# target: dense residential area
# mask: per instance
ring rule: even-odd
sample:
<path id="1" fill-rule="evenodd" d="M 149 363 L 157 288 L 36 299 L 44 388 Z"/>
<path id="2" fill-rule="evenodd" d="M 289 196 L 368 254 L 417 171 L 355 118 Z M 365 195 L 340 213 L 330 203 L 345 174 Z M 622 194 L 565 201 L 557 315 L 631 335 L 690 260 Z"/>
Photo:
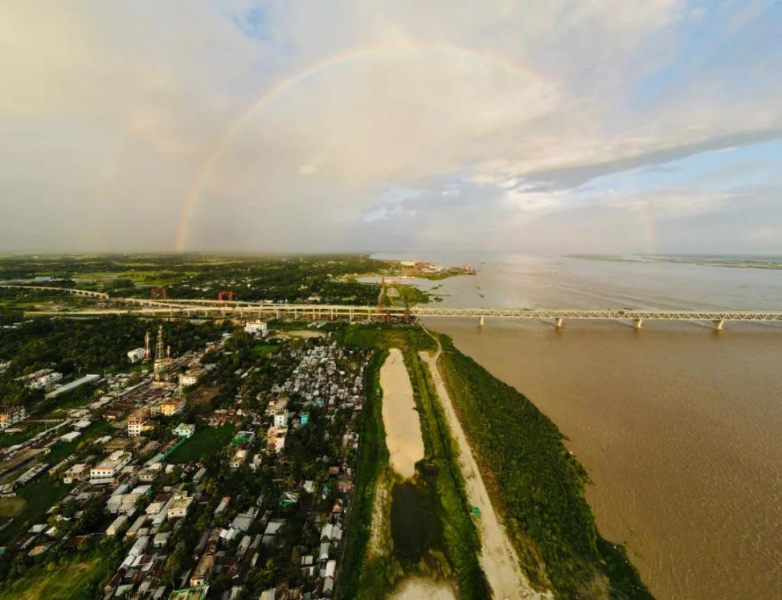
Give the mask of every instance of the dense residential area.
<path id="1" fill-rule="evenodd" d="M 335 335 L 317 326 L 278 331 L 258 322 L 243 324 L 159 323 L 126 320 L 133 332 L 95 372 L 83 374 L 77 357 L 64 377 L 56 360 L 43 363 L 20 380 L 12 353 L 4 362 L 3 384 L 15 393 L 0 407 L 0 452 L 0 598 L 15 597 L 24 590 L 42 586 L 56 597 L 149 598 L 261 598 L 268 600 L 332 598 L 338 585 L 355 483 L 360 421 L 364 402 L 364 371 L 370 351 L 342 346 Z M 74 322 L 35 325 L 44 340 L 82 326 Z M 57 569 L 64 569 L 62 578 L 49 577 Z M 14 333 L 33 325 L 21 322 Z"/>

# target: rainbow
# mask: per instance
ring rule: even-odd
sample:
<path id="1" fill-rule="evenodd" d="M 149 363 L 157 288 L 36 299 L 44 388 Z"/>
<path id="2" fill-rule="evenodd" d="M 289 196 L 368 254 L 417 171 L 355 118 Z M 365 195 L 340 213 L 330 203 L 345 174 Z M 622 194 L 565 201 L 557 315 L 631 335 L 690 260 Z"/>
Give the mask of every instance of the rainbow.
<path id="1" fill-rule="evenodd" d="M 413 51 L 439 52 L 475 58 L 518 76 L 527 78 L 548 85 L 547 81 L 538 74 L 527 68 L 490 53 L 482 52 L 466 47 L 443 43 L 407 43 L 400 45 L 378 45 L 354 49 L 338 54 L 313 64 L 294 74 L 281 80 L 265 91 L 236 118 L 205 156 L 188 190 L 180 215 L 176 232 L 176 252 L 183 252 L 186 244 L 189 225 L 193 213 L 203 188 L 215 166 L 233 139 L 247 121 L 268 102 L 278 95 L 308 79 L 331 68 L 357 59 Z"/>

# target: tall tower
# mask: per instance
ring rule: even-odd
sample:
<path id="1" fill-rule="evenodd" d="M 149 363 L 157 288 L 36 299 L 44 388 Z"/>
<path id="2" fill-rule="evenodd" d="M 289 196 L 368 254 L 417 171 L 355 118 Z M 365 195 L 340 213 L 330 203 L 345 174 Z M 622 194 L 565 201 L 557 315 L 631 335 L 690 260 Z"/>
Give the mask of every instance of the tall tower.
<path id="1" fill-rule="evenodd" d="M 149 361 L 151 357 L 150 342 L 150 337 L 151 339 L 150 333 L 148 330 L 145 335 L 145 348 L 144 361 Z"/>
<path id="2" fill-rule="evenodd" d="M 166 357 L 163 336 L 163 330 L 162 325 L 159 325 L 157 340 L 155 358 L 157 361 L 161 361 Z"/>

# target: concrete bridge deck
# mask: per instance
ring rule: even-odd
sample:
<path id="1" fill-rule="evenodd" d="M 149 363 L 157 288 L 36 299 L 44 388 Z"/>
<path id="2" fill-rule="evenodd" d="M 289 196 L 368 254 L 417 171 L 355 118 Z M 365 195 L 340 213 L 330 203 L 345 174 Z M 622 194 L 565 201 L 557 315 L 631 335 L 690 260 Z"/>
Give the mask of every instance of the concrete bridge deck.
<path id="1" fill-rule="evenodd" d="M 632 321 L 637 329 L 647 320 L 712 322 L 718 330 L 727 322 L 782 322 L 782 311 L 694 310 L 637 309 L 569 309 L 547 308 L 459 308 L 419 305 L 406 309 L 402 307 L 383 307 L 360 305 L 285 304 L 195 299 L 110 298 L 107 294 L 85 290 L 36 286 L 8 285 L 4 284 L 0 287 L 9 287 L 64 291 L 81 296 L 89 296 L 112 302 L 115 308 L 68 311 L 29 311 L 30 315 L 94 316 L 109 314 L 125 314 L 139 316 L 190 316 L 281 319 L 287 318 L 321 320 L 347 319 L 351 321 L 379 321 L 393 319 L 443 318 L 476 318 L 482 325 L 486 318 L 541 320 L 553 320 L 557 327 L 563 326 L 565 320 L 607 320 Z"/>

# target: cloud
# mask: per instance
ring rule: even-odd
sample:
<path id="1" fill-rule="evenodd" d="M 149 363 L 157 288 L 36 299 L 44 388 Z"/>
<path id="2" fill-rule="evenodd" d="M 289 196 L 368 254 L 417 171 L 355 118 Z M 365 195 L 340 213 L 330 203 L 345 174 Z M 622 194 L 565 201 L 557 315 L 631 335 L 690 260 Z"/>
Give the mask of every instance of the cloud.
<path id="1" fill-rule="evenodd" d="M 782 48 L 772 42 L 782 20 L 773 6 L 761 1 L 713 7 L 680 1 L 572 0 L 531 1 L 403 0 L 304 2 L 289 0 L 164 3 L 150 1 L 55 3 L 39 0 L 10 0 L 0 5 L 0 160 L 0 250 L 172 250 L 181 226 L 189 249 L 291 250 L 368 249 L 397 245 L 468 246 L 533 251 L 572 246 L 561 234 L 571 224 L 594 225 L 593 249 L 633 242 L 614 232 L 644 212 L 691 228 L 693 238 L 719 252 L 726 235 L 715 219 L 728 219 L 738 202 L 762 197 L 768 209 L 782 186 L 744 150 L 782 137 L 781 80 L 767 76 L 782 64 Z M 764 189 L 736 191 L 736 176 L 671 186 L 663 181 L 666 168 L 689 173 L 685 158 L 731 147 Z M 606 181 L 616 174 L 645 172 L 642 187 L 612 190 Z M 724 225 L 751 245 L 748 223 Z M 745 201 L 748 210 L 760 215 L 757 203 Z"/>
<path id="2" fill-rule="evenodd" d="M 305 176 L 315 174 L 319 172 L 319 168 L 315 165 L 311 164 L 305 164 L 300 166 L 298 170 L 300 175 Z"/>

